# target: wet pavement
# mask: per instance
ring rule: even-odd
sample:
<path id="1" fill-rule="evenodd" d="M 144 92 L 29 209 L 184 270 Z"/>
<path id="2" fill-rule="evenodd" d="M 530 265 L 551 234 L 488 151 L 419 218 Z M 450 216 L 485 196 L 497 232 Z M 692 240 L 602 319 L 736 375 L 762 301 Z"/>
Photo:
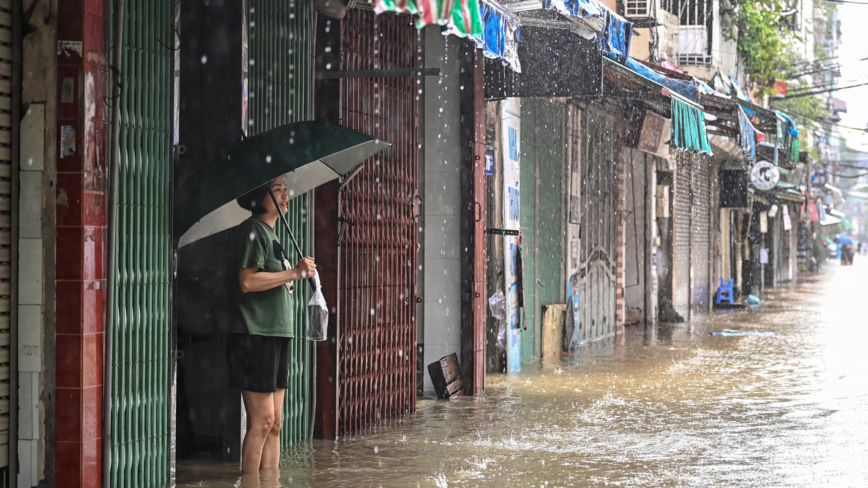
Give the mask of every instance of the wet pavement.
<path id="1" fill-rule="evenodd" d="M 542 486 L 729 486 L 868 487 L 868 267 L 866 257 L 849 268 L 830 261 L 821 274 L 808 276 L 790 287 L 767 291 L 762 306 L 747 310 L 721 312 L 701 322 L 662 327 L 656 332 L 630 326 L 622 337 L 569 358 L 524 365 L 522 374 L 489 376 L 485 397 L 421 402 L 416 416 L 371 429 L 364 434 L 331 442 L 318 441 L 285 453 L 279 473 L 264 473 L 263 480 L 240 480 L 236 466 L 185 463 L 179 467 L 178 486 L 349 486 L 353 487 Z M 708 334 L 726 329 L 775 334 L 723 337 Z"/>

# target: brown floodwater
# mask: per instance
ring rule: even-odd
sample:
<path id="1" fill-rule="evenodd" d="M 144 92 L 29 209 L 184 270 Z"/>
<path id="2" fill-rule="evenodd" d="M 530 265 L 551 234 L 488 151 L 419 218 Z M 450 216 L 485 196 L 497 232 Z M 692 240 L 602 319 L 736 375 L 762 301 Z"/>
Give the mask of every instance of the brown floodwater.
<path id="1" fill-rule="evenodd" d="M 241 480 L 237 466 L 188 463 L 179 464 L 178 486 L 245 487 L 309 486 L 408 487 L 486 486 L 501 487 L 617 486 L 868 487 L 868 267 L 868 261 L 857 259 L 855 267 L 842 267 L 830 261 L 824 271 L 789 287 L 767 291 L 761 306 L 742 311 L 716 314 L 705 320 L 648 330 L 629 326 L 624 335 L 567 358 L 523 365 L 521 374 L 488 376 L 485 396 L 444 401 L 421 400 L 417 415 L 332 442 L 316 441 L 284 453 L 279 473 L 264 473 L 262 480 Z M 727 337 L 709 335 L 724 329 L 775 334 Z"/>

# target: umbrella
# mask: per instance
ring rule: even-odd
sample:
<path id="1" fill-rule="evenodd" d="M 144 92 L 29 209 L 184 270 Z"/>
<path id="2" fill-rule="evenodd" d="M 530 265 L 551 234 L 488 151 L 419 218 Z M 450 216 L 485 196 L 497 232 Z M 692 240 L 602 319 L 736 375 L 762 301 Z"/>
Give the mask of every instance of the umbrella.
<path id="1" fill-rule="evenodd" d="M 179 247 L 232 227 L 249 217 L 250 213 L 240 208 L 234 200 L 252 190 L 280 176 L 284 176 L 290 196 L 298 196 L 329 181 L 348 174 L 363 161 L 391 146 L 391 144 L 347 128 L 315 121 L 306 121 L 285 125 L 248 138 L 228 151 L 226 158 L 203 167 L 186 180 L 175 193 L 174 234 L 180 236 Z"/>
<path id="2" fill-rule="evenodd" d="M 855 243 L 852 238 L 846 235 L 841 234 L 843 235 L 838 236 L 838 244 L 843 245 L 854 245 Z"/>
<path id="3" fill-rule="evenodd" d="M 279 177 L 284 176 L 290 197 L 300 195 L 327 182 L 348 174 L 366 159 L 389 147 L 388 143 L 346 128 L 319 122 L 308 121 L 290 124 L 250 137 L 228 151 L 226 158 L 201 168 L 180 186 L 175 196 L 174 233 L 180 236 L 179 246 L 235 226 L 249 216 L 234 200 L 252 190 Z M 308 279 L 313 291 L 308 307 L 308 320 L 305 335 L 309 340 L 325 340 L 328 318 L 328 308 L 322 293 L 317 274 Z M 281 212 L 281 220 L 300 259 L 304 257 L 284 216 Z M 273 193 L 269 191 L 272 199 L 277 203 Z"/>

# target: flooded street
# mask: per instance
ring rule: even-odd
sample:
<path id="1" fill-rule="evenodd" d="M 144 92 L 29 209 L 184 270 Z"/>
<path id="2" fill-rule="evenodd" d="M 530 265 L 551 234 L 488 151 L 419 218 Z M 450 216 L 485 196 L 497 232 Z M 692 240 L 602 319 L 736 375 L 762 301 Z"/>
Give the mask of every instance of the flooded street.
<path id="1" fill-rule="evenodd" d="M 631 486 L 868 486 L 868 332 L 866 284 L 868 261 L 858 258 L 854 267 L 841 267 L 831 260 L 820 275 L 810 275 L 790 288 L 768 291 L 762 305 L 751 310 L 722 312 L 701 323 L 675 325 L 648 332 L 634 326 L 613 343 L 542 365 L 525 364 L 522 374 L 488 377 L 486 396 L 448 401 L 423 401 L 416 416 L 332 443 L 320 441 L 284 454 L 279 480 L 263 481 L 261 486 Z M 179 466 L 178 486 L 241 486 L 237 467 L 189 463 Z M 774 335 L 713 336 L 709 333 L 728 329 Z M 242 486 L 258 486 L 257 480 L 245 480 Z"/>

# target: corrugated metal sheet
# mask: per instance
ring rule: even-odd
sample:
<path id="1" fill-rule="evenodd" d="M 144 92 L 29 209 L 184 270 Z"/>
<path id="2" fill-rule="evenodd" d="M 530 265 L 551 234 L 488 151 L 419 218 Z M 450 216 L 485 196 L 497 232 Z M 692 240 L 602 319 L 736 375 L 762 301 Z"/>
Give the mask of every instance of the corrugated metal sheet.
<path id="1" fill-rule="evenodd" d="M 339 287 L 341 314 L 337 338 L 338 384 L 338 436 L 353 433 L 368 425 L 414 412 L 416 389 L 416 325 L 417 227 L 414 204 L 418 189 L 417 110 L 417 79 L 406 77 L 345 79 L 341 81 L 341 124 L 390 142 L 392 147 L 365 163 L 365 167 L 342 191 L 339 216 L 349 222 L 340 251 Z M 410 17 L 385 14 L 377 16 L 372 11 L 350 10 L 341 24 L 343 49 L 342 69 L 351 70 L 418 68 L 417 33 Z"/>
<path id="2" fill-rule="evenodd" d="M 591 104 L 584 112 L 582 137 L 581 194 L 581 241 L 580 268 L 583 273 L 580 290 L 580 344 L 615 334 L 616 316 L 617 212 L 617 163 L 621 146 L 620 134 L 617 117 L 598 104 Z"/>
<path id="3" fill-rule="evenodd" d="M 248 14 L 248 54 L 250 61 L 248 69 L 249 92 L 248 117 L 253 123 L 248 126 L 251 135 L 293 122 L 311 119 L 312 112 L 313 61 L 310 55 L 313 45 L 315 14 L 313 2 L 294 3 L 283 0 L 247 0 Z M 310 370 L 310 343 L 305 340 L 293 340 L 290 345 L 289 386 L 286 391 L 282 420 L 281 444 L 285 446 L 309 437 Z M 304 254 L 310 254 L 310 222 L 307 217 L 311 194 L 305 194 L 290 201 L 287 219 Z M 304 338 L 303 327 L 307 319 L 305 294 L 296 294 L 293 303 L 297 338 Z M 281 225 L 276 227 L 284 249 L 292 249 L 290 241 Z"/>
<path id="4" fill-rule="evenodd" d="M 676 158 L 677 164 L 673 213 L 674 223 L 673 227 L 674 277 L 674 305 L 676 309 L 685 319 L 689 316 L 690 298 L 690 275 L 691 257 L 690 253 L 691 231 L 691 181 L 693 169 L 693 156 L 686 152 L 678 152 Z"/>
<path id="5" fill-rule="evenodd" d="M 120 98 L 112 103 L 121 103 L 118 220 L 116 231 L 118 243 L 114 279 L 116 283 L 115 301 L 109 308 L 114 314 L 114 351 L 107 367 L 113 368 L 111 388 L 112 446 L 111 487 L 148 487 L 163 484 L 168 478 L 169 420 L 169 366 L 171 319 L 170 297 L 172 273 L 171 197 L 173 52 L 163 44 L 172 39 L 172 0 L 126 0 L 123 63 L 119 68 L 123 75 L 124 87 Z"/>
<path id="6" fill-rule="evenodd" d="M 693 267 L 693 275 L 691 289 L 691 307 L 694 313 L 704 314 L 708 312 L 711 271 L 711 206 L 712 202 L 711 187 L 711 158 L 705 155 L 695 155 L 694 159 L 694 171 L 692 181 L 692 209 L 693 215 L 691 260 Z"/>

